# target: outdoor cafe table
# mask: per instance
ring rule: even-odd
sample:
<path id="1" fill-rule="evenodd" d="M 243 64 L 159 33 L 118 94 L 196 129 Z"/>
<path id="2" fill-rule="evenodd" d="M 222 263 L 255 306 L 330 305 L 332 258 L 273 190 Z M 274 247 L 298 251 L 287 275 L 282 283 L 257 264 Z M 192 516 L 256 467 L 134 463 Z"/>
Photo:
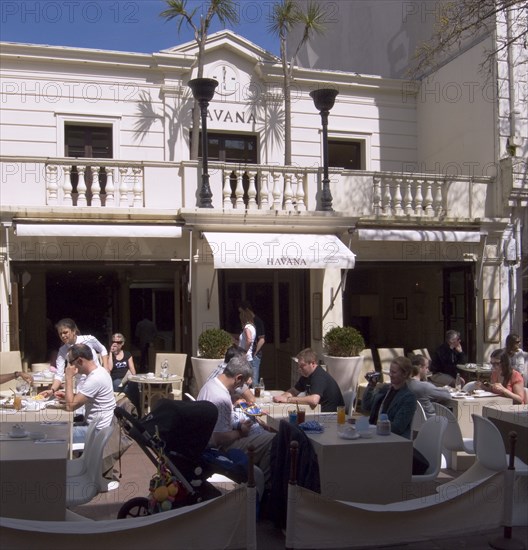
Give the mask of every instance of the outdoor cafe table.
<path id="1" fill-rule="evenodd" d="M 40 410 L 31 411 L 24 408 L 19 411 L 0 407 L 0 426 L 6 423 L 23 423 L 30 422 L 45 423 L 51 425 L 64 425 L 67 431 L 66 436 L 67 442 L 69 446 L 69 456 L 71 459 L 72 453 L 73 421 L 75 413 L 67 411 L 63 406 L 50 402 L 47 407 Z"/>
<path id="2" fill-rule="evenodd" d="M 312 444 L 318 458 L 321 486 L 321 494 L 331 499 L 382 504 L 405 500 L 410 490 L 412 470 L 412 441 L 395 434 L 385 436 L 374 434 L 372 438 L 342 439 L 338 436 L 338 427 L 335 413 L 321 413 L 319 414 L 307 414 L 306 419 L 319 421 L 324 427 L 324 433 L 306 433 Z M 268 415 L 268 424 L 277 429 L 283 416 Z"/>
<path id="3" fill-rule="evenodd" d="M 467 382 L 474 380 L 485 379 L 489 379 L 491 375 L 492 370 L 490 364 L 484 364 L 468 363 L 466 364 L 458 364 L 457 368 L 460 372 L 463 379 Z"/>
<path id="4" fill-rule="evenodd" d="M 510 442 L 509 433 L 514 430 L 517 434 L 517 438 L 515 450 L 515 455 L 528 464 L 528 405 L 515 405 L 510 402 L 509 404 L 491 404 L 483 407 L 483 415 L 496 425 L 500 432 L 504 441 L 506 450 L 509 453 Z"/>
<path id="5" fill-rule="evenodd" d="M 171 375 L 167 378 L 163 378 L 158 376 L 154 376 L 150 377 L 143 374 L 137 375 L 129 376 L 128 380 L 139 384 L 141 398 L 142 416 L 149 414 L 157 399 L 162 398 L 170 398 L 171 396 L 172 384 L 181 383 L 184 379 L 178 375 Z"/>
<path id="6" fill-rule="evenodd" d="M 63 423 L 49 424 L 38 422 L 25 422 L 21 425 L 29 435 L 22 438 L 13 438 L 8 436 L 14 424 L 20 424 L 20 419 L 13 421 L 1 421 L 0 426 L 0 493 L 1 515 L 5 517 L 50 521 L 55 520 L 64 521 L 66 508 L 66 467 L 68 451 L 68 425 Z"/>

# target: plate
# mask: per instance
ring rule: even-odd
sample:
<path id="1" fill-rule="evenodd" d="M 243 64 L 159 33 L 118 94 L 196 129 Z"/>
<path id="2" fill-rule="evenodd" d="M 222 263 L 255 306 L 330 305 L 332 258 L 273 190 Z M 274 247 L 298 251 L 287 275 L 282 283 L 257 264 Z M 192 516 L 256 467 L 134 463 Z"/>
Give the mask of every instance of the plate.
<path id="1" fill-rule="evenodd" d="M 260 416 L 264 414 L 260 408 L 256 406 L 252 406 L 250 407 L 246 405 L 248 404 L 242 403 L 240 405 L 243 412 L 249 416 Z"/>
<path id="2" fill-rule="evenodd" d="M 19 439 L 24 438 L 29 436 L 29 432 L 25 431 L 24 432 L 16 433 L 16 434 L 11 432 L 7 433 L 8 437 L 15 439 Z"/>
<path id="3" fill-rule="evenodd" d="M 360 434 L 354 430 L 345 430 L 343 431 L 338 431 L 338 437 L 342 439 L 350 440 L 354 440 L 360 438 Z"/>

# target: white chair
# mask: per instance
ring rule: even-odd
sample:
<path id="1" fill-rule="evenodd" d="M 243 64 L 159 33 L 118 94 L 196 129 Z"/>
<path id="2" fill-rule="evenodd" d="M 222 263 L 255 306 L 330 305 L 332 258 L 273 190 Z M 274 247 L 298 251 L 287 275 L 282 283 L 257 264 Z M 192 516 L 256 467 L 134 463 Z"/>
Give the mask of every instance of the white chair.
<path id="1" fill-rule="evenodd" d="M 464 438 L 457 420 L 452 411 L 440 403 L 432 402 L 436 415 L 446 418 L 448 422 L 447 428 L 444 437 L 443 445 L 446 450 L 453 452 L 461 451 L 470 454 L 475 454 L 474 442 L 472 438 Z"/>
<path id="2" fill-rule="evenodd" d="M 164 361 L 167 361 L 169 365 L 169 375 L 176 375 L 180 376 L 182 380 L 177 382 L 173 382 L 171 392 L 173 399 L 181 400 L 183 393 L 182 389 L 187 359 L 187 354 L 177 353 L 156 353 L 155 362 L 155 373 L 158 377 L 161 373 L 161 366 Z"/>
<path id="3" fill-rule="evenodd" d="M 404 356 L 404 348 L 377 348 L 377 350 L 381 366 L 381 371 L 384 375 L 388 375 L 390 369 L 390 365 L 393 360 L 397 357 Z"/>
<path id="4" fill-rule="evenodd" d="M 418 433 L 423 425 L 427 419 L 424 409 L 420 402 L 418 400 L 415 413 L 412 420 L 411 429 L 412 434 Z"/>
<path id="5" fill-rule="evenodd" d="M 470 392 L 474 390 L 477 384 L 477 381 L 471 381 L 467 383 L 462 387 L 462 390 L 466 392 Z"/>
<path id="6" fill-rule="evenodd" d="M 502 471 L 508 468 L 510 458 L 506 451 L 502 437 L 497 427 L 488 419 L 476 414 L 472 414 L 472 418 L 474 423 L 474 444 L 478 459 L 484 466 L 492 470 L 498 471 Z M 523 476 L 528 476 L 528 465 L 519 458 L 514 456 L 514 466 L 516 475 Z"/>
<path id="7" fill-rule="evenodd" d="M 67 464 L 67 475 L 79 475 L 86 470 L 86 461 L 84 455 L 85 446 L 89 446 L 92 444 L 93 438 L 95 435 L 96 422 L 92 422 L 88 427 L 86 434 L 85 441 L 82 442 L 72 443 L 72 452 L 83 452 L 83 453 L 80 457 L 69 460 Z"/>
<path id="8" fill-rule="evenodd" d="M 423 482 L 434 481 L 437 477 L 441 468 L 442 447 L 443 437 L 448 423 L 446 418 L 434 416 L 428 419 L 423 425 L 413 443 L 414 448 L 420 452 L 429 462 L 429 466 L 425 473 L 421 475 L 411 475 L 412 482 Z"/>
<path id="9" fill-rule="evenodd" d="M 83 456 L 84 460 L 83 465 L 79 465 L 71 466 L 71 475 L 67 470 L 66 491 L 66 507 L 69 508 L 90 502 L 99 492 L 106 492 L 108 489 L 104 482 L 102 469 L 104 448 L 114 429 L 114 423 L 106 428 L 99 430 L 94 430 L 94 434 L 91 438 L 90 444 L 85 444 Z"/>
<path id="10" fill-rule="evenodd" d="M 412 350 L 412 353 L 415 355 L 422 355 L 428 359 L 431 360 L 431 356 L 427 348 L 419 348 L 421 349 L 416 349 Z"/>

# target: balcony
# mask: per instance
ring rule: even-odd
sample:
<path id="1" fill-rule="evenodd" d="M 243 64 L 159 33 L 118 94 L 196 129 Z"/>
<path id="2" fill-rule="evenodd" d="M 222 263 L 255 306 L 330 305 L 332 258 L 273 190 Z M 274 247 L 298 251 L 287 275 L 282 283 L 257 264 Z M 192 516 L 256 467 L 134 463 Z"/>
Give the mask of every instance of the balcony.
<path id="1" fill-rule="evenodd" d="M 172 216 L 181 209 L 196 209 L 198 188 L 200 183 L 200 164 L 194 161 L 170 162 L 140 162 L 100 159 L 1 157 L 1 187 L 3 208 L 14 212 L 30 210 L 45 215 L 59 209 L 63 213 L 85 207 L 98 216 L 125 214 L 131 216 L 138 215 L 147 210 L 169 210 Z M 494 178 L 382 172 L 331 170 L 330 181 L 334 211 L 340 215 L 383 220 L 438 224 L 451 220 L 464 221 L 493 216 L 497 207 L 489 194 Z M 245 165 L 211 162 L 209 166 L 210 184 L 213 195 L 213 208 L 217 211 L 243 211 L 248 216 L 257 211 L 261 217 L 266 211 L 271 216 L 279 212 L 317 212 L 322 176 L 320 168 L 295 166 Z"/>

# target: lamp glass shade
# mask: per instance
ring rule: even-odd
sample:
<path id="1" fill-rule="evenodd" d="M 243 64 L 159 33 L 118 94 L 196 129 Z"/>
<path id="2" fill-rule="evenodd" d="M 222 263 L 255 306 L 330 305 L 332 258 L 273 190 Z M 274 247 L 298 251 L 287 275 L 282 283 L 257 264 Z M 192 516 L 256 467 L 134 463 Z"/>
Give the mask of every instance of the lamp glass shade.
<path id="1" fill-rule="evenodd" d="M 335 89 L 329 88 L 325 88 L 321 89 L 313 90 L 310 94 L 314 102 L 316 109 L 320 111 L 330 111 L 334 105 L 335 99 L 339 92 Z"/>
<path id="2" fill-rule="evenodd" d="M 215 89 L 218 85 L 218 81 L 214 79 L 206 78 L 197 78 L 190 80 L 187 84 L 191 89 L 194 98 L 198 101 L 210 101 L 214 95 Z"/>

